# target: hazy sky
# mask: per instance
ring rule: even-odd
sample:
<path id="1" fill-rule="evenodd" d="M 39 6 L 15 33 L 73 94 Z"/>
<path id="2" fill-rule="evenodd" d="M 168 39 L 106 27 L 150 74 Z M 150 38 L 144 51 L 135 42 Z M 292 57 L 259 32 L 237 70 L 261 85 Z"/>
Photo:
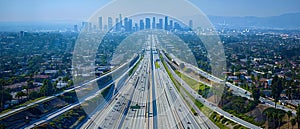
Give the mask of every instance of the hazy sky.
<path id="1" fill-rule="evenodd" d="M 88 18 L 97 10 L 112 0 L 0 0 L 0 21 L 37 21 L 60 20 L 84 20 Z M 300 0 L 189 0 L 201 9 L 204 13 L 208 15 L 227 16 L 271 16 L 278 15 L 286 13 L 291 13 L 300 12 Z"/>

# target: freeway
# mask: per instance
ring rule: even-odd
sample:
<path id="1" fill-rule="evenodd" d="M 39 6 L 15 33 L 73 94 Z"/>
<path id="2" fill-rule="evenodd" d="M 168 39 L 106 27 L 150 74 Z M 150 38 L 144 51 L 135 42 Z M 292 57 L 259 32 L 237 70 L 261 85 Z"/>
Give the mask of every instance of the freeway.
<path id="1" fill-rule="evenodd" d="M 49 114 L 35 121 L 31 122 L 30 121 L 31 125 L 25 125 L 27 126 L 23 128 L 32 128 L 43 123 L 52 119 L 66 112 L 75 107 L 80 105 L 84 102 L 93 98 L 100 94 L 101 94 L 101 92 L 109 86 L 111 86 L 115 84 L 117 84 L 117 86 L 125 80 L 123 79 L 130 70 L 134 68 L 132 67 L 138 63 L 136 61 L 130 68 L 119 77 L 108 84 L 101 89 L 96 92 L 95 94 L 85 97 L 84 100 L 73 104 L 70 104 Z M 100 103 L 96 110 L 100 110 L 107 102 L 104 100 L 102 100 L 102 101 L 101 105 Z M 113 87 L 113 91 L 112 89 L 109 94 L 112 94 L 113 96 L 114 91 L 113 92 L 114 88 Z M 94 81 L 97 81 L 97 79 L 95 80 L 95 79 L 90 82 Z M 127 65 L 125 64 L 120 67 Z M 111 98 L 106 98 L 108 100 Z M 100 98 L 102 99 L 105 99 L 104 98 Z M 104 77 L 108 75 L 103 76 Z M 112 96 L 108 96 L 111 97 L 113 97 Z M 70 90 L 65 90 L 68 91 Z M 86 82 L 85 84 L 87 84 Z M 60 94 L 62 94 L 61 92 Z M 139 58 L 140 60 L 140 57 Z"/>
<path id="2" fill-rule="evenodd" d="M 158 122 L 159 128 L 195 128 L 199 129 L 214 128 L 219 128 L 210 121 L 209 120 L 209 124 L 206 124 L 206 121 L 199 116 L 195 116 L 191 111 L 187 104 L 185 102 L 177 89 L 176 89 L 174 84 L 171 80 L 159 59 L 158 51 L 157 53 L 155 50 L 153 56 L 154 62 L 158 63 L 158 65 L 154 71 L 155 84 L 156 88 L 155 88 L 157 96 L 156 98 L 157 104 Z M 152 36 L 154 40 L 153 43 L 158 44 L 158 41 L 157 36 Z"/>
<path id="3" fill-rule="evenodd" d="M 164 68 L 160 61 L 155 46 L 158 42 L 157 37 L 153 35 L 149 35 L 146 45 L 151 46 L 150 50 L 146 51 L 143 59 L 137 69 L 124 84 L 124 85 L 104 109 L 98 112 L 87 121 L 81 128 L 123 128 L 128 129 L 135 128 L 139 129 L 146 128 L 185 128 L 189 129 L 190 128 L 196 129 L 219 128 L 207 119 L 204 115 L 194 115 L 169 77 Z"/>
<path id="4" fill-rule="evenodd" d="M 63 91 L 63 92 L 50 96 L 47 97 L 42 99 L 35 102 L 33 102 L 27 105 L 20 107 L 16 109 L 14 109 L 8 112 L 0 114 L 0 119 L 22 111 L 28 108 L 40 103 L 45 102 L 59 96 L 71 91 L 75 90 L 84 86 L 90 83 L 95 82 L 100 79 L 108 76 L 113 74 L 120 69 L 124 67 L 128 66 L 132 59 L 129 62 L 125 63 L 114 70 L 104 75 L 89 81 L 83 83 L 79 85 L 69 89 Z"/>
<path id="5" fill-rule="evenodd" d="M 237 117 L 236 117 L 229 113 L 223 110 L 217 106 L 215 104 L 208 101 L 191 88 L 188 84 L 179 77 L 172 69 L 168 64 L 167 62 L 167 67 L 170 69 L 171 73 L 175 78 L 177 80 L 180 82 L 182 82 L 182 85 L 194 98 L 202 103 L 209 108 L 221 115 L 228 119 L 244 126 L 253 129 L 259 129 L 261 128 L 257 126 L 243 120 Z M 164 55 L 164 59 L 167 60 L 169 60 L 165 57 Z M 223 81 L 219 81 L 217 82 L 221 82 Z M 215 77 L 210 77 L 213 78 Z"/>
<path id="6" fill-rule="evenodd" d="M 147 71 L 148 65 L 147 60 L 150 56 L 146 54 L 144 58 L 141 62 L 136 71 L 124 84 L 124 85 L 115 96 L 110 103 L 110 104 L 105 107 L 104 110 L 98 112 L 87 121 L 81 128 L 145 128 L 146 124 L 143 119 L 146 119 L 146 109 L 147 95 L 143 95 L 148 93 L 148 88 L 146 79 L 149 78 L 149 74 L 147 74 L 148 70 Z M 138 108 L 133 110 L 132 107 Z"/>
<path id="7" fill-rule="evenodd" d="M 156 40 L 153 35 L 149 36 L 148 37 L 148 41 L 150 41 L 150 52 L 151 56 L 150 54 L 151 71 L 152 79 L 151 77 L 152 83 L 151 81 L 152 91 L 152 97 L 151 95 L 152 100 L 151 103 L 152 101 L 153 119 L 153 128 L 156 129 L 158 128 L 157 112 L 156 93 L 156 86 L 154 80 L 155 82 L 155 69 L 154 71 L 155 62 L 153 52 L 155 49 Z"/>

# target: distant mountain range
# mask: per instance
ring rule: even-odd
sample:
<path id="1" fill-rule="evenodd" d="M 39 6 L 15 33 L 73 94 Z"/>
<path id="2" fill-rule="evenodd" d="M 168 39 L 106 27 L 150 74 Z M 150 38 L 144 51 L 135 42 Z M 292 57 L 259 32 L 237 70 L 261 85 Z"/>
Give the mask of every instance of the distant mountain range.
<path id="1" fill-rule="evenodd" d="M 211 21 L 216 27 L 220 26 L 229 27 L 243 27 L 262 28 L 282 29 L 300 29 L 300 13 L 292 13 L 288 14 L 284 14 L 279 16 L 261 17 L 248 16 L 246 17 L 236 17 L 216 16 L 208 16 Z"/>

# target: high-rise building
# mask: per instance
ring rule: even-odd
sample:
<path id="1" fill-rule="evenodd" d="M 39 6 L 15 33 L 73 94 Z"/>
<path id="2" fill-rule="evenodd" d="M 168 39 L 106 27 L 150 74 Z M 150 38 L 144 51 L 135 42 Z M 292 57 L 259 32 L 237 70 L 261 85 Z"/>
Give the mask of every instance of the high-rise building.
<path id="1" fill-rule="evenodd" d="M 173 20 L 170 20 L 169 30 L 173 29 Z"/>
<path id="2" fill-rule="evenodd" d="M 159 22 L 157 28 L 159 29 L 163 29 L 163 19 L 159 19 Z"/>
<path id="3" fill-rule="evenodd" d="M 84 28 L 86 26 L 86 22 L 82 22 L 81 28 Z"/>
<path id="4" fill-rule="evenodd" d="M 138 31 L 139 30 L 138 25 L 136 22 L 134 28 L 135 28 L 134 31 Z"/>
<path id="5" fill-rule="evenodd" d="M 129 22 L 129 20 L 126 16 L 124 19 L 124 25 L 125 31 L 128 31 L 126 32 L 130 31 Z"/>
<path id="6" fill-rule="evenodd" d="M 99 17 L 98 19 L 98 23 L 99 29 L 101 32 L 103 28 L 101 27 L 103 27 L 102 18 L 103 17 Z"/>
<path id="7" fill-rule="evenodd" d="M 78 32 L 78 25 L 74 25 L 74 32 Z"/>
<path id="8" fill-rule="evenodd" d="M 192 29 L 193 29 L 193 21 L 191 20 L 189 20 L 189 28 Z"/>
<path id="9" fill-rule="evenodd" d="M 92 31 L 92 23 L 89 22 L 88 25 L 88 31 Z"/>
<path id="10" fill-rule="evenodd" d="M 112 29 L 113 21 L 111 17 L 108 17 L 108 27 L 107 25 L 108 29 L 107 27 L 108 30 Z"/>
<path id="11" fill-rule="evenodd" d="M 149 29 L 150 29 L 151 25 L 150 24 L 150 18 L 146 18 L 145 21 L 146 19 L 146 27 L 144 28 Z"/>
<path id="12" fill-rule="evenodd" d="M 121 26 L 118 18 L 116 18 L 115 20 L 116 24 L 115 22 L 116 26 L 115 24 L 116 28 L 116 31 L 120 31 L 121 30 Z"/>
<path id="13" fill-rule="evenodd" d="M 145 24 L 144 26 L 144 21 L 142 20 L 140 20 L 140 30 L 144 30 Z"/>
<path id="14" fill-rule="evenodd" d="M 164 29 L 167 30 L 168 30 L 168 16 L 165 16 L 165 20 Z"/>
<path id="15" fill-rule="evenodd" d="M 20 31 L 19 33 L 19 37 L 24 37 L 25 33 L 24 31 Z"/>
<path id="16" fill-rule="evenodd" d="M 133 25 L 133 23 L 132 19 L 129 19 L 129 22 L 128 31 L 132 31 L 133 26 L 132 28 Z"/>
<path id="17" fill-rule="evenodd" d="M 81 30 L 88 31 L 88 22 L 82 22 Z"/>
<path id="18" fill-rule="evenodd" d="M 156 21 L 155 17 L 153 17 L 152 22 L 152 29 L 155 29 L 156 27 Z"/>
<path id="19" fill-rule="evenodd" d="M 181 24 L 179 24 L 176 22 L 174 22 L 174 29 L 179 30 L 181 30 L 182 29 L 180 25 Z"/>
<path id="20" fill-rule="evenodd" d="M 120 26 L 122 29 L 123 25 L 123 21 L 122 16 L 123 15 L 119 14 Z"/>

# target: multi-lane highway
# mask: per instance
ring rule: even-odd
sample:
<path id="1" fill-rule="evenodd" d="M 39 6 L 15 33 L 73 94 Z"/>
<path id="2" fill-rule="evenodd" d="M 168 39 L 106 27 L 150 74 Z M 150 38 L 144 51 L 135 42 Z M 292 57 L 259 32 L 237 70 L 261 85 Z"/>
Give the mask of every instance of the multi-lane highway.
<path id="1" fill-rule="evenodd" d="M 134 74 L 126 81 L 121 89 L 107 106 L 102 110 L 98 112 L 85 123 L 81 128 L 136 128 L 142 129 L 143 128 L 184 128 L 204 129 L 211 128 L 219 128 L 210 121 L 210 120 L 203 115 L 195 115 L 192 113 L 190 108 L 186 103 L 179 92 L 175 87 L 159 59 L 159 55 L 158 55 L 155 47 L 158 42 L 156 35 L 149 35 L 146 45 L 151 48 L 145 52 L 144 57 Z M 199 110 L 197 111 L 201 114 Z"/>
<path id="2" fill-rule="evenodd" d="M 122 78 L 126 77 L 126 76 L 131 69 L 133 69 L 133 66 L 137 64 L 137 62 L 136 62 L 119 77 L 115 79 L 111 82 L 107 84 L 104 88 L 98 90 L 96 93 L 89 96 L 86 96 L 84 100 L 83 101 L 68 105 L 45 116 L 35 121 L 31 122 L 32 123 L 23 127 L 24 128 L 32 128 L 38 125 L 48 121 L 66 112 L 75 107 L 80 105 L 84 102 L 93 98 L 100 94 L 106 87 L 111 86 L 115 84 L 117 84 L 116 88 L 117 86 L 118 88 L 118 84 L 123 84 L 124 79 Z M 98 110 L 102 108 L 107 103 L 104 99 L 104 98 L 100 98 L 104 100 L 101 101 L 103 102 L 97 106 Z M 108 76 L 106 75 L 102 76 L 102 77 L 89 81 L 90 82 L 97 81 L 95 80 L 100 79 L 103 77 Z M 112 94 L 113 96 L 113 90 L 111 90 L 109 94 Z M 120 67 L 124 67 L 127 63 L 123 65 Z M 115 72 L 112 72 L 108 74 L 112 74 Z M 67 90 L 64 92 L 68 91 L 70 90 Z M 110 99 L 108 98 L 106 98 L 106 99 Z M 89 83 L 84 83 L 87 84 Z M 75 87 L 78 88 L 80 87 Z M 62 94 L 61 92 L 60 94 Z M 111 97 L 110 95 L 109 97 Z"/>
<path id="3" fill-rule="evenodd" d="M 150 98 L 150 92 L 151 92 L 149 83 L 150 62 L 149 57 L 150 59 L 150 54 L 145 54 L 143 59 L 138 67 L 136 71 L 124 84 L 124 85 L 116 96 L 108 106 L 103 110 L 99 112 L 91 118 L 81 128 L 98 128 L 96 127 L 105 128 L 145 128 L 153 125 L 150 122 L 149 114 L 153 111 L 149 110 L 151 105 L 149 102 Z"/>
<path id="4" fill-rule="evenodd" d="M 158 64 L 158 68 L 155 69 L 155 79 L 157 87 L 156 88 L 157 98 L 156 98 L 158 105 L 157 104 L 158 112 L 158 123 L 160 128 L 166 128 L 170 127 L 175 128 L 198 128 L 202 129 L 211 128 L 219 128 L 211 122 L 208 118 L 202 118 L 205 117 L 203 114 L 201 119 L 200 115 L 194 115 L 191 111 L 190 107 L 186 104 L 181 95 L 171 80 L 161 62 L 159 58 L 158 52 L 155 51 L 153 56 L 155 60 Z M 158 40 L 156 36 L 152 38 L 155 39 L 154 43 L 158 44 Z"/>
<path id="5" fill-rule="evenodd" d="M 90 83 L 95 82 L 100 79 L 111 75 L 118 71 L 118 70 L 127 66 L 128 66 L 131 61 L 131 59 L 129 62 L 125 63 L 112 71 L 111 72 L 106 74 L 102 76 L 89 81 L 83 83 L 79 85 L 75 86 L 72 88 L 66 90 L 60 93 L 50 96 L 47 97 L 43 99 L 39 100 L 35 102 L 33 102 L 27 105 L 20 107 L 16 109 L 14 109 L 8 112 L 0 114 L 0 118 L 4 118 L 6 117 L 22 111 L 37 104 L 45 102 L 50 100 L 54 98 L 62 95 L 66 93 L 80 88 L 84 86 L 85 86 Z"/>

